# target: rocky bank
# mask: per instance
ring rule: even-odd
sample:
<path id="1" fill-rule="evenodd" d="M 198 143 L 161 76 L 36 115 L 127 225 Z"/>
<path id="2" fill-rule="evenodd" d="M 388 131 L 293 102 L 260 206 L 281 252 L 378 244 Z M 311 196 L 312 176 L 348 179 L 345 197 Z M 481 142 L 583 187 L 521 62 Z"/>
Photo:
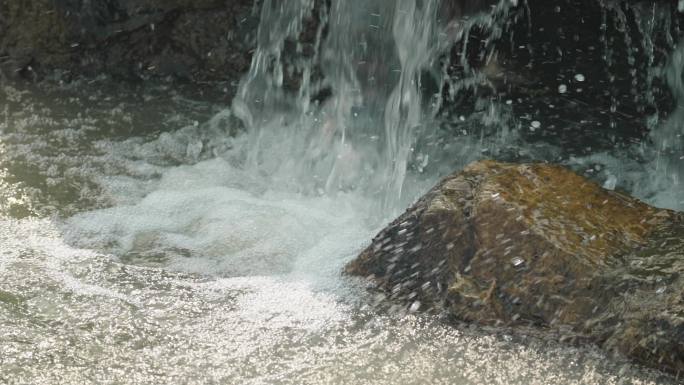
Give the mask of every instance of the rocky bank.
<path id="1" fill-rule="evenodd" d="M 219 80 L 236 80 L 248 69 L 258 23 L 259 2 L 251 0 L 94 0 L 90 1 L 70 0 L 0 0 L 0 76 L 9 77 L 39 78 L 50 71 L 58 69 L 66 80 L 78 76 L 94 76 L 104 73 L 129 80 L 144 79 L 148 77 L 171 77 L 196 81 Z"/>

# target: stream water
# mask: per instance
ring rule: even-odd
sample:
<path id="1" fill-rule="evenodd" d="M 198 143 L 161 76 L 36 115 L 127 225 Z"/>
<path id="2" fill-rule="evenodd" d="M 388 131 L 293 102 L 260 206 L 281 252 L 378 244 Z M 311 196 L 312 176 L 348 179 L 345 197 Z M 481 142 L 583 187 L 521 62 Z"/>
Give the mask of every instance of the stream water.
<path id="1" fill-rule="evenodd" d="M 333 1 L 326 10 L 307 0 L 284 2 L 265 0 L 262 5 L 258 44 L 249 73 L 244 76 L 230 102 L 220 95 L 233 93 L 230 84 L 179 88 L 165 83 L 121 84 L 105 77 L 62 84 L 56 78 L 37 84 L 2 84 L 0 111 L 0 383 L 15 384 L 599 384 L 675 384 L 679 380 L 638 367 L 596 349 L 468 326 L 446 326 L 436 314 L 412 311 L 377 300 L 361 280 L 343 276 L 341 270 L 389 220 L 444 175 L 478 158 L 555 161 L 571 166 L 613 189 L 616 185 L 658 206 L 683 209 L 681 108 L 653 126 L 652 139 L 627 146 L 581 154 L 551 143 L 529 141 L 523 133 L 538 129 L 547 116 L 514 116 L 513 101 L 479 97 L 474 109 L 464 108 L 451 126 L 440 110 L 454 98 L 489 80 L 488 65 L 468 69 L 460 78 L 449 75 L 443 56 L 477 29 L 487 54 L 519 5 L 505 0 L 482 12 L 465 8 L 445 9 L 439 1 Z M 653 75 L 665 78 L 679 101 L 684 96 L 681 73 L 684 45 L 674 45 L 668 63 Z M 306 42 L 297 39 L 306 28 L 314 32 Z"/>

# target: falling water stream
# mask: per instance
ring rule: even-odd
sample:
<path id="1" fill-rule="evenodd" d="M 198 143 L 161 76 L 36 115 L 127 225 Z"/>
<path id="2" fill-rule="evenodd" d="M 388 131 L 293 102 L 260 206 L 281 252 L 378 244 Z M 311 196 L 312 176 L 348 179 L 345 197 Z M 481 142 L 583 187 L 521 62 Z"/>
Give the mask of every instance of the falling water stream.
<path id="1" fill-rule="evenodd" d="M 377 302 L 362 280 L 343 276 L 341 271 L 383 225 L 444 175 L 478 158 L 558 161 L 590 175 L 609 188 L 622 187 L 655 205 L 683 209 L 682 120 L 684 43 L 672 42 L 672 51 L 663 67 L 650 62 L 646 79 L 665 79 L 679 106 L 665 119 L 654 119 L 649 140 L 611 150 L 579 155 L 553 144 L 528 141 L 523 133 L 538 128 L 547 116 L 514 116 L 513 101 L 487 97 L 475 89 L 497 82 L 490 72 L 497 64 L 495 45 L 511 18 L 525 17 L 525 2 L 501 1 L 485 9 L 445 8 L 440 0 L 333 0 L 329 2 L 264 0 L 252 66 L 244 76 L 231 103 L 199 101 L 198 90 L 182 91 L 162 82 L 123 86 L 105 77 L 64 84 L 52 80 L 34 85 L 4 83 L 0 101 L 0 383 L 26 384 L 675 384 L 678 380 L 642 368 L 588 346 L 580 347 L 500 330 L 448 325 L 437 315 Z M 475 107 L 455 107 L 456 124 L 443 111 L 463 94 L 473 95 Z M 458 46 L 463 72 L 453 75 L 445 58 Z M 472 33 L 479 41 L 477 66 L 468 60 Z M 618 12 L 605 3 L 604 12 Z"/>

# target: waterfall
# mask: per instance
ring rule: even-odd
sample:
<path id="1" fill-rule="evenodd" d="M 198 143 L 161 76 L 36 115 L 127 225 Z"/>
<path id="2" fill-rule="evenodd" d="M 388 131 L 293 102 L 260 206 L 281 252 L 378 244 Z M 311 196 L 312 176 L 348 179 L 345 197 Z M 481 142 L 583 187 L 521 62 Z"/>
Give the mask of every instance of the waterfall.
<path id="1" fill-rule="evenodd" d="M 433 179 L 483 154 L 491 156 L 512 145 L 518 134 L 508 128 L 520 125 L 506 96 L 479 95 L 479 91 L 500 68 L 497 57 L 504 37 L 509 36 L 513 45 L 512 25 L 528 24 L 528 38 L 532 38 L 532 15 L 527 3 L 509 0 L 475 3 L 468 1 L 301 0 L 284 2 L 265 0 L 262 5 L 257 44 L 249 71 L 243 78 L 230 111 L 242 121 L 250 139 L 244 147 L 245 167 L 269 177 L 282 188 L 306 194 L 325 195 L 354 191 L 376 200 L 378 214 L 391 217 L 419 193 L 410 189 L 414 171 L 421 172 L 429 164 L 436 164 Z M 677 23 L 669 4 L 628 3 L 616 0 L 597 0 L 603 17 L 599 32 L 607 84 L 603 93 L 610 96 L 604 112 L 610 119 L 610 128 L 618 130 L 625 116 L 621 111 L 631 107 L 649 129 L 651 144 L 641 143 L 645 159 L 655 161 L 650 181 L 632 186 L 634 195 L 650 199 L 655 184 L 668 189 L 681 183 L 681 149 L 680 108 L 666 120 L 660 105 L 663 93 L 655 90 L 666 83 L 678 101 L 681 93 L 681 52 L 674 49 Z M 444 120 L 437 114 L 446 108 L 462 121 L 473 122 L 466 126 L 469 137 L 439 129 Z M 459 104 L 458 98 L 475 94 L 477 113 Z M 674 47 L 668 64 L 656 47 Z M 447 144 L 441 147 L 432 145 L 438 137 Z"/>
<path id="2" fill-rule="evenodd" d="M 472 12 L 463 7 L 438 0 L 413 1 L 353 0 L 312 1 L 308 0 L 281 2 L 266 0 L 262 7 L 257 46 L 249 72 L 242 80 L 231 110 L 243 122 L 250 136 L 246 152 L 246 166 L 272 176 L 278 183 L 303 193 L 326 194 L 355 190 L 377 199 L 380 212 L 387 213 L 399 207 L 399 202 L 407 198 L 403 192 L 407 171 L 414 158 L 416 132 L 435 125 L 433 119 L 442 104 L 442 93 L 448 83 L 453 93 L 452 80 L 446 74 L 444 57 L 455 44 L 468 41 L 470 29 L 477 28 L 489 32 L 492 39 L 500 35 L 500 22 L 515 3 L 508 0 L 491 5 L 496 12 Z M 481 79 L 479 72 L 468 68 L 464 78 Z"/>
<path id="3" fill-rule="evenodd" d="M 639 154 L 646 162 L 647 176 L 634 187 L 632 193 L 637 196 L 648 199 L 656 205 L 676 209 L 684 208 L 684 129 L 684 81 L 682 77 L 684 69 L 684 38 L 678 42 L 679 28 L 674 4 L 664 3 L 637 3 L 633 4 L 611 0 L 602 0 L 603 15 L 602 36 L 605 64 L 612 83 L 616 76 L 613 72 L 616 62 L 614 55 L 615 48 L 611 47 L 606 36 L 606 30 L 611 27 L 606 25 L 607 15 L 611 15 L 614 22 L 613 29 L 623 37 L 627 63 L 622 63 L 628 70 L 631 81 L 630 93 L 639 112 L 643 113 L 647 106 L 652 108 L 654 112 L 645 115 L 644 124 L 649 130 L 648 136 L 636 147 Z M 668 88 L 674 105 L 671 111 L 661 110 L 654 96 L 655 87 Z M 613 96 L 610 112 L 615 113 L 617 105 Z M 677 11 L 682 13 L 682 2 L 678 2 Z"/>
<path id="4" fill-rule="evenodd" d="M 654 172 L 651 177 L 651 184 L 669 192 L 670 196 L 664 197 L 669 201 L 676 202 L 675 207 L 680 206 L 684 207 L 684 158 L 684 39 L 682 39 L 672 52 L 666 64 L 659 73 L 664 78 L 675 100 L 675 107 L 673 112 L 668 116 L 666 120 L 654 128 L 650 133 L 650 138 L 653 143 L 652 151 L 655 151 L 654 160 Z"/>

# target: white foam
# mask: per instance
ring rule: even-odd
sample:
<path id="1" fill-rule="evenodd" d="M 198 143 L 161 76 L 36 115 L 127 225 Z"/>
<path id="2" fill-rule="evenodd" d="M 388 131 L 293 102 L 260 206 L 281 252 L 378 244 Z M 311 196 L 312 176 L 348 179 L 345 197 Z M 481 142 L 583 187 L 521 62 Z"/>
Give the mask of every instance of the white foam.
<path id="1" fill-rule="evenodd" d="M 344 256 L 359 247 L 362 239 L 368 239 L 370 230 L 364 221 L 365 200 L 350 194 L 341 194 L 336 197 L 316 196 L 310 197 L 278 191 L 274 186 L 264 192 L 266 182 L 256 179 L 233 167 L 220 157 L 195 164 L 169 168 L 163 174 L 155 189 L 135 203 L 79 214 L 69 219 L 65 225 L 66 238 L 73 244 L 81 247 L 96 248 L 122 257 L 137 258 L 144 264 L 147 257 L 152 260 L 164 260 L 164 267 L 184 271 L 232 276 L 245 275 L 263 275 L 290 272 L 300 256 L 312 258 L 327 258 L 331 249 Z M 125 195 L 127 190 L 138 191 L 143 189 L 127 178 L 118 186 L 110 186 L 110 192 Z M 339 250 L 341 244 L 348 249 L 346 253 Z M 117 180 L 109 180 L 112 185 L 116 184 Z"/>

